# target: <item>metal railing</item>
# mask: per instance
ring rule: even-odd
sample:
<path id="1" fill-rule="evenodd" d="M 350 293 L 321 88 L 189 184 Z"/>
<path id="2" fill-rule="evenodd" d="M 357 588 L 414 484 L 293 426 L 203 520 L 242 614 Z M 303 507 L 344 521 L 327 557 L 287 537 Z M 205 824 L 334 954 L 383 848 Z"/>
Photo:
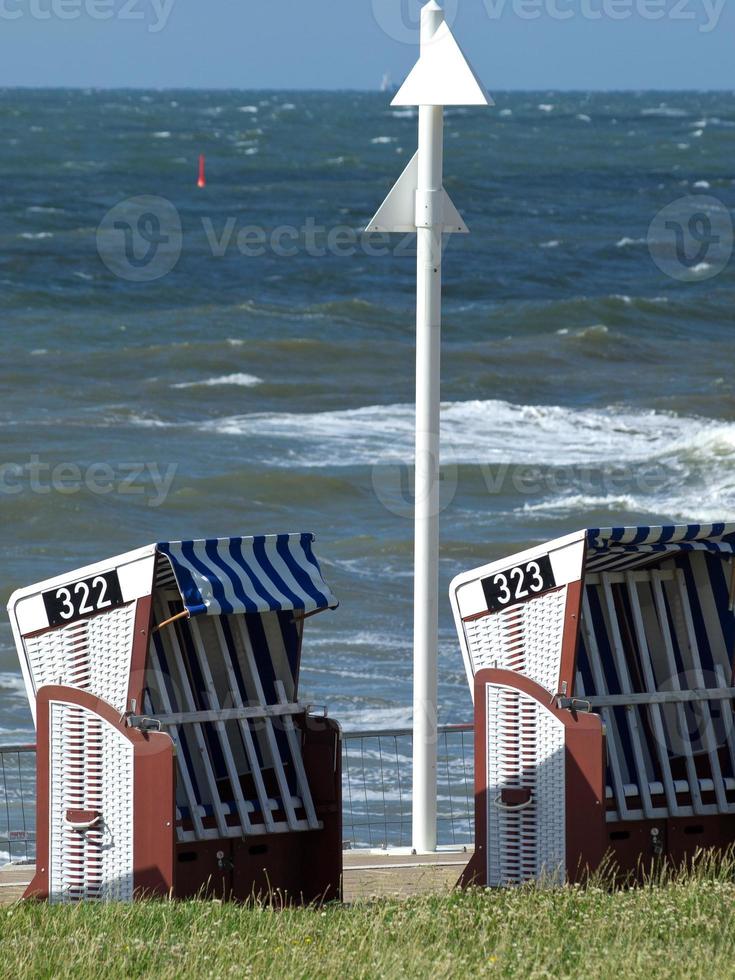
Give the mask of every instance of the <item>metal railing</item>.
<path id="1" fill-rule="evenodd" d="M 343 733 L 343 838 L 345 848 L 407 846 L 411 844 L 412 729 L 395 729 Z M 473 725 L 440 726 L 438 737 L 438 841 L 440 845 L 470 845 L 473 841 Z M 35 744 L 0 745 L 0 865 L 12 861 L 32 861 L 35 857 Z"/>
<path id="2" fill-rule="evenodd" d="M 343 733 L 343 835 L 345 847 L 384 847 L 409 846 L 411 842 L 412 736 L 411 728 Z M 438 731 L 437 801 L 437 831 L 439 845 L 470 845 L 474 841 L 473 725 L 441 726 Z"/>
<path id="3" fill-rule="evenodd" d="M 10 861 L 21 862 L 33 860 L 35 856 L 35 744 L 0 746 L 0 865 Z"/>

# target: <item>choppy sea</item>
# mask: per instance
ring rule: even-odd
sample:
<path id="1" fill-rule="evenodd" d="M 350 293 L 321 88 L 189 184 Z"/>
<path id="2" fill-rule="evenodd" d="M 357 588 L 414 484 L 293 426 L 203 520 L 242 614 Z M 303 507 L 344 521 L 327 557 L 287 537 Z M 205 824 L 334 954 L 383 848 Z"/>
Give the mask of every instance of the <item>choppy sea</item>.
<path id="1" fill-rule="evenodd" d="M 313 529 L 326 577 L 342 602 L 338 611 L 309 620 L 301 672 L 303 692 L 351 729 L 410 724 L 412 543 L 411 482 L 414 379 L 414 259 L 411 239 L 367 240 L 360 232 L 408 161 L 416 143 L 416 114 L 391 108 L 385 94 L 5 90 L 0 93 L 0 504 L 2 516 L 0 591 L 4 602 L 14 588 L 155 540 Z M 731 250 L 735 199 L 735 110 L 732 93 L 500 94 L 494 110 L 448 110 L 446 122 L 446 188 L 473 232 L 448 241 L 445 258 L 440 720 L 470 720 L 471 703 L 446 597 L 449 580 L 458 571 L 584 526 L 728 519 L 735 517 L 735 269 Z M 6 616 L 0 625 L 0 740 L 26 737 L 32 728 Z M 206 154 L 206 188 L 196 187 L 199 154 Z"/>

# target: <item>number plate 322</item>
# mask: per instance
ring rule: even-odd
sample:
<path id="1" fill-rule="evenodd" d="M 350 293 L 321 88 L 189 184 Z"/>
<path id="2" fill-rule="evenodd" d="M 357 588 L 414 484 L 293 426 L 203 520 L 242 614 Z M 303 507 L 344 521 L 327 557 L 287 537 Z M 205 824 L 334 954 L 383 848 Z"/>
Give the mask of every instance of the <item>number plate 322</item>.
<path id="1" fill-rule="evenodd" d="M 116 571 L 96 575 L 43 593 L 43 601 L 50 626 L 59 626 L 93 614 L 107 611 L 123 603 L 118 575 Z"/>
<path id="2" fill-rule="evenodd" d="M 488 577 L 482 580 L 482 586 L 489 610 L 494 612 L 527 600 L 556 587 L 555 577 L 548 554 L 539 558 Z"/>

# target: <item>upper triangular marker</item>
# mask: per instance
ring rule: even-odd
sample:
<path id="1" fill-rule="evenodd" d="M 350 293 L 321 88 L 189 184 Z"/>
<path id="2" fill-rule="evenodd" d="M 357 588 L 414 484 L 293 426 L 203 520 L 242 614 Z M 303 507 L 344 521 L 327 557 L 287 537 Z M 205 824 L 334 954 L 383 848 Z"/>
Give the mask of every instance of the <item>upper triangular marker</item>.
<path id="1" fill-rule="evenodd" d="M 438 106 L 461 105 L 465 106 L 478 105 L 487 106 L 495 104 L 471 67 L 445 21 L 443 21 L 427 43 L 422 44 L 420 58 L 397 93 L 391 104 L 395 106 L 407 106 L 430 105 Z"/>

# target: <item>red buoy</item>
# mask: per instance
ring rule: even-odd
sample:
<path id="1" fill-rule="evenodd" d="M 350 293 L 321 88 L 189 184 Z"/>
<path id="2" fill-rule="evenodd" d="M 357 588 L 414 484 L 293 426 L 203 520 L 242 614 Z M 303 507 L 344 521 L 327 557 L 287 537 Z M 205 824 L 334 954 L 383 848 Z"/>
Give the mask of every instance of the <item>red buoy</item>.
<path id="1" fill-rule="evenodd" d="M 200 153 L 199 160 L 199 172 L 197 184 L 198 188 L 203 188 L 206 186 L 205 167 L 205 155 Z"/>

